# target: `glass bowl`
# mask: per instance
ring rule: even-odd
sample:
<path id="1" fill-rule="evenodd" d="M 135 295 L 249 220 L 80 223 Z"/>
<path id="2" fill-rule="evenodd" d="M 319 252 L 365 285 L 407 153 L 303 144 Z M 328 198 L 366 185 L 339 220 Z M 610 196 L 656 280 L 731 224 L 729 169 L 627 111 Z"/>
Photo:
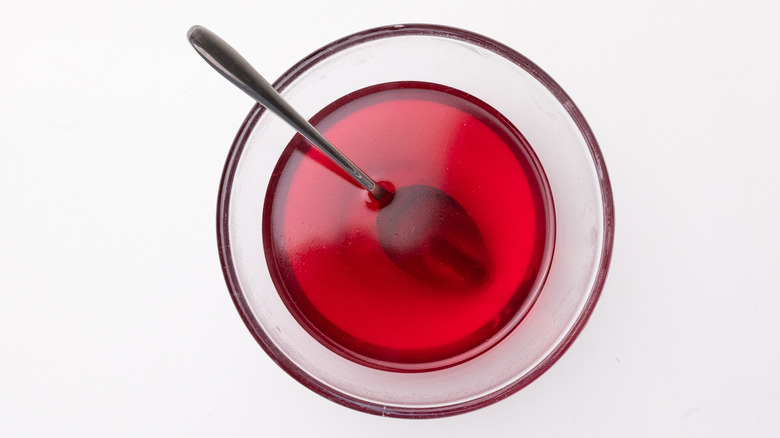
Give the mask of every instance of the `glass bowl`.
<path id="1" fill-rule="evenodd" d="M 598 145 L 583 116 L 561 88 L 535 64 L 508 47 L 477 34 L 454 28 L 429 25 L 396 25 L 364 31 L 333 42 L 302 60 L 274 83 L 275 88 L 306 118 L 311 118 L 340 98 L 378 84 L 409 81 L 436 84 L 474 96 L 496 110 L 522 133 L 543 169 L 554 205 L 554 233 L 549 233 L 547 273 L 536 282 L 533 305 L 524 307 L 511 326 L 485 348 L 456 362 L 415 371 L 369 366 L 327 347 L 295 318 L 276 289 L 265 258 L 263 221 L 269 187 L 279 160 L 295 134 L 283 121 L 256 105 L 239 130 L 225 165 L 218 202 L 218 244 L 225 278 L 236 307 L 253 336 L 275 362 L 300 383 L 328 399 L 354 409 L 378 415 L 414 418 L 436 417 L 467 412 L 501 400 L 532 382 L 560 357 L 582 329 L 598 300 L 608 269 L 613 241 L 613 205 L 608 176 Z"/>

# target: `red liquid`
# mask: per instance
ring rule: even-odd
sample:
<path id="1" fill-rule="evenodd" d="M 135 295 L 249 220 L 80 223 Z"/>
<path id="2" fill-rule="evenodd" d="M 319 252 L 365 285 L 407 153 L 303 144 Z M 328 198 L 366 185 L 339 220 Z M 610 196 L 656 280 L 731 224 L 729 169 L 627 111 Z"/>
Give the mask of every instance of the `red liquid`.
<path id="1" fill-rule="evenodd" d="M 428 83 L 403 82 L 373 86 L 340 99 L 312 119 L 312 123 L 363 170 L 377 180 L 391 182 L 393 186 L 429 185 L 446 193 L 464 207 L 477 226 L 487 252 L 480 281 L 463 289 L 410 274 L 388 258 L 377 240 L 377 203 L 319 151 L 297 135 L 281 157 L 271 182 L 264 212 L 264 245 L 271 275 L 283 301 L 302 326 L 325 346 L 357 362 L 374 367 L 400 371 L 419 371 L 453 365 L 484 351 L 512 330 L 535 297 L 532 285 L 546 274 L 550 248 L 544 248 L 552 229 L 552 204 L 541 168 L 523 137 L 492 108 L 465 93 Z"/>

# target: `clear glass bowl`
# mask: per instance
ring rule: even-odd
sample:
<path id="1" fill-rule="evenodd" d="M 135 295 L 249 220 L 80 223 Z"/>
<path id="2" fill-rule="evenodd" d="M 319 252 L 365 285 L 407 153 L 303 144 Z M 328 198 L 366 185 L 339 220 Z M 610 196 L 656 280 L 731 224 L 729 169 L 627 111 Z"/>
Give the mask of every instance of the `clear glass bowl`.
<path id="1" fill-rule="evenodd" d="M 224 170 L 218 205 L 218 244 L 226 282 L 239 313 L 256 340 L 279 366 L 308 388 L 337 403 L 372 414 L 401 417 L 422 418 L 459 414 L 491 404 L 523 388 L 554 364 L 582 330 L 600 295 L 609 266 L 613 237 L 613 204 L 608 176 L 598 145 L 584 118 L 560 86 L 528 59 L 498 42 L 464 30 L 433 25 L 397 25 L 368 30 L 331 43 L 302 60 L 275 82 L 274 87 L 308 119 L 336 100 L 352 92 L 380 83 L 403 81 L 429 82 L 455 88 L 481 99 L 506 117 L 528 140 L 546 174 L 555 207 L 555 243 L 547 277 L 535 303 L 515 328 L 491 349 L 464 362 L 446 368 L 414 373 L 383 370 L 362 365 L 333 352 L 310 335 L 291 315 L 276 290 L 266 265 L 261 224 L 268 185 L 276 163 L 295 133 L 282 120 L 257 106 L 250 112 L 235 139 Z"/>

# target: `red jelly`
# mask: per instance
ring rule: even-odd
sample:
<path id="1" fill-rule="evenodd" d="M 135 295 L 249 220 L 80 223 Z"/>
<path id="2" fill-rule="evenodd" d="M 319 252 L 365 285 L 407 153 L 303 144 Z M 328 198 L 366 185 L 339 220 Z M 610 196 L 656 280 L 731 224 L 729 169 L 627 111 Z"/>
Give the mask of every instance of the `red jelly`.
<path id="1" fill-rule="evenodd" d="M 482 249 L 476 279 L 456 288 L 451 281 L 436 281 L 436 275 L 418 275 L 401 267 L 386 254 L 379 242 L 377 226 L 378 204 L 357 184 L 300 136 L 296 136 L 282 155 L 270 183 L 263 216 L 264 244 L 270 273 L 284 303 L 302 326 L 325 346 L 349 359 L 372 367 L 398 371 L 422 371 L 453 365 L 482 352 L 506 335 L 519 321 L 546 274 L 553 224 L 552 202 L 544 175 L 531 149 L 519 131 L 488 105 L 465 93 L 434 84 L 415 82 L 398 82 L 377 85 L 355 92 L 331 104 L 312 119 L 312 123 L 370 177 L 399 189 L 415 185 L 430 186 L 457 200 L 476 225 Z M 443 252 L 443 261 L 463 259 L 459 254 Z"/>

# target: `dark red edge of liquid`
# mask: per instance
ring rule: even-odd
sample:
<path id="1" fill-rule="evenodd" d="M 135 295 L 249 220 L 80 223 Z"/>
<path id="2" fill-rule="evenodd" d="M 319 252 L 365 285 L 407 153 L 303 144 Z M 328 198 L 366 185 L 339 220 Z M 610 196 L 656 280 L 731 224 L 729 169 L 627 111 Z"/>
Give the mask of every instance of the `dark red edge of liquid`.
<path id="1" fill-rule="evenodd" d="M 542 206 L 537 211 L 537 236 L 545 236 L 545 245 L 541 245 L 529 263 L 523 282 L 517 287 L 519 292 L 504 308 L 505 314 L 498 319 L 514 325 L 499 338 L 491 339 L 491 344 L 486 346 L 471 339 L 488 339 L 494 337 L 498 331 L 488 323 L 464 341 L 424 350 L 393 350 L 393 354 L 398 360 L 396 366 L 381 359 L 388 348 L 370 345 L 341 330 L 320 313 L 312 303 L 305 299 L 305 294 L 296 294 L 297 302 L 292 299 L 289 290 L 295 288 L 302 289 L 294 281 L 295 276 L 285 270 L 291 269 L 289 261 L 277 263 L 270 226 L 272 205 L 275 196 L 287 197 L 286 187 L 277 192 L 280 174 L 299 145 L 307 149 L 300 151 L 305 153 L 312 147 L 297 133 L 278 160 L 269 185 L 263 209 L 262 233 L 265 256 L 273 283 L 285 305 L 296 320 L 309 334 L 332 351 L 354 362 L 377 369 L 398 372 L 424 372 L 450 367 L 471 359 L 487 351 L 510 333 L 519 323 L 522 318 L 512 319 L 519 310 L 527 312 L 531 305 L 523 307 L 525 301 L 537 299 L 538 290 L 531 290 L 535 282 L 541 278 L 541 283 L 545 281 L 549 266 L 542 266 L 544 259 L 551 260 L 554 238 L 554 206 L 545 174 L 530 145 L 517 128 L 502 115 L 483 101 L 462 91 L 436 84 L 425 82 L 404 81 L 374 85 L 354 92 L 335 101 L 316 114 L 310 121 L 315 126 L 326 117 L 349 101 L 382 91 L 403 88 L 427 89 L 454 95 L 476 106 L 482 113 L 474 115 L 473 108 L 458 108 L 472 115 L 491 128 L 506 144 L 519 146 L 511 150 L 527 175 L 535 205 Z M 334 341 L 326 333 L 337 333 L 337 337 L 351 345 L 359 345 L 363 354 L 357 353 L 341 344 Z M 463 351 L 458 360 L 447 361 L 453 351 Z M 419 361 L 419 357 L 432 357 L 440 359 Z M 474 350 L 472 356 L 463 353 Z M 529 297 L 530 291 L 536 294 Z"/>

